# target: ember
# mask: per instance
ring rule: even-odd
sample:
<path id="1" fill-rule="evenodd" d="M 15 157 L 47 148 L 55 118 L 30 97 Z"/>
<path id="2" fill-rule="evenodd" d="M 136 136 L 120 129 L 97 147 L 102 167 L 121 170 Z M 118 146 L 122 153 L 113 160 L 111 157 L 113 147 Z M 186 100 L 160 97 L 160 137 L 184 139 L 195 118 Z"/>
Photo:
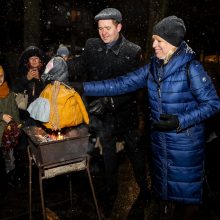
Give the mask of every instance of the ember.
<path id="1" fill-rule="evenodd" d="M 63 129 L 59 131 L 55 132 L 55 131 L 48 130 L 43 127 L 30 126 L 23 129 L 26 134 L 27 134 L 31 151 L 34 156 L 36 161 L 40 164 L 44 166 L 44 165 L 64 163 L 70 163 L 67 161 L 71 161 L 75 158 L 78 158 L 82 156 L 87 154 L 88 148 L 88 140 L 89 136 L 87 127 L 82 126 Z"/>
<path id="2" fill-rule="evenodd" d="M 83 127 L 75 128 L 77 127 L 66 128 L 59 131 L 53 131 L 46 129 L 43 127 L 32 126 L 24 129 L 28 136 L 40 143 L 63 140 L 70 138 L 74 138 L 86 135 L 88 134 L 87 128 L 86 127 L 82 128 Z"/>

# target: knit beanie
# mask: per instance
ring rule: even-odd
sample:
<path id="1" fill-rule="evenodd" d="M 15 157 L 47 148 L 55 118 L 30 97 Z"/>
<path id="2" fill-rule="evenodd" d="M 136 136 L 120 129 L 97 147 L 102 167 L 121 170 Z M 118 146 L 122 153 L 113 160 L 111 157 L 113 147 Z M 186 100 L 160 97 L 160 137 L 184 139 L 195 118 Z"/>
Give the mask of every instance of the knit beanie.
<path id="1" fill-rule="evenodd" d="M 69 55 L 69 51 L 67 47 L 63 45 L 60 45 L 57 51 L 57 55 L 62 56 L 68 56 Z"/>
<path id="2" fill-rule="evenodd" d="M 176 47 L 178 47 L 183 40 L 185 35 L 186 29 L 184 23 L 184 22 L 182 19 L 175 16 L 170 16 L 163 19 L 154 26 L 153 31 L 153 35 L 157 35 L 165 40 L 171 44 Z"/>

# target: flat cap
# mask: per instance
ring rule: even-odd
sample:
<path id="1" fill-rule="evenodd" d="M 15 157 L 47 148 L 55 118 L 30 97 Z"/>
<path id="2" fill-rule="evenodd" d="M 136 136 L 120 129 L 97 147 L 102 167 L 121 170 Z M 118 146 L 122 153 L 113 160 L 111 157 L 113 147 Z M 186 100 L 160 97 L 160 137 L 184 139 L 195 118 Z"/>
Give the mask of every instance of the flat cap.
<path id="1" fill-rule="evenodd" d="M 94 17 L 95 21 L 102 20 L 107 20 L 111 19 L 115 20 L 120 23 L 122 22 L 122 15 L 120 11 L 114 8 L 107 8 L 105 9 L 100 12 Z"/>

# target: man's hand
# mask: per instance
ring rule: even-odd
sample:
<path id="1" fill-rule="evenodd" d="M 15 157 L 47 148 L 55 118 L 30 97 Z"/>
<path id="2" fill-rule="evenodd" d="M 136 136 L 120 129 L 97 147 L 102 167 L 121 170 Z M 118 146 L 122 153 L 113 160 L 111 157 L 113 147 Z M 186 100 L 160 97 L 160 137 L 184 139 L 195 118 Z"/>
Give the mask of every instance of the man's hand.
<path id="1" fill-rule="evenodd" d="M 166 114 L 161 114 L 160 117 L 160 121 L 155 121 L 152 123 L 153 129 L 157 130 L 166 131 L 177 129 L 179 125 L 179 121 L 177 116 L 176 115 Z"/>
<path id="2" fill-rule="evenodd" d="M 109 104 L 109 98 L 107 97 L 103 97 L 98 99 L 97 99 L 91 102 L 89 106 L 89 113 L 93 114 L 94 115 L 103 115 L 106 109 L 108 104 Z"/>

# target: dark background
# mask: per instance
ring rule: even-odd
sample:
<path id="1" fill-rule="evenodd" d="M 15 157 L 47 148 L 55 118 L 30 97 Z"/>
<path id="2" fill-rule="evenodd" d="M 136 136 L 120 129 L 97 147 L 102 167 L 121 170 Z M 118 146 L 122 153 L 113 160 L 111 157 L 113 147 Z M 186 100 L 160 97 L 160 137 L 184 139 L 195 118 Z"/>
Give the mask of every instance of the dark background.
<path id="1" fill-rule="evenodd" d="M 172 15 L 176 15 L 180 17 L 184 20 L 187 29 L 186 40 L 195 51 L 199 59 L 203 61 L 204 57 L 208 55 L 217 55 L 217 60 L 220 52 L 220 0 L 186 0 L 182 1 L 176 0 L 99 0 L 6 0 L 0 0 L 1 9 L 0 12 L 0 27 L 1 31 L 0 38 L 0 48 L 1 54 L 5 54 L 11 58 L 12 63 L 16 62 L 18 56 L 26 47 L 34 44 L 46 51 L 48 46 L 54 43 L 57 44 L 63 43 L 71 46 L 73 49 L 84 46 L 87 38 L 97 36 L 97 30 L 93 18 L 98 12 L 106 7 L 116 7 L 123 13 L 123 28 L 122 33 L 130 40 L 140 45 L 146 54 L 151 54 L 151 29 L 153 25 L 165 16 Z M 32 4 L 32 11 L 28 14 L 29 11 L 28 6 Z"/>
<path id="2" fill-rule="evenodd" d="M 85 39 L 96 34 L 96 28 L 93 21 L 94 15 L 104 8 L 107 7 L 117 7 L 123 13 L 124 21 L 124 34 L 129 36 L 143 46 L 146 40 L 147 27 L 148 21 L 148 1 L 138 0 L 115 1 L 95 0 L 91 1 L 85 0 L 80 0 L 74 1 L 68 0 L 64 1 L 52 0 L 45 0 L 40 2 L 41 18 L 40 43 L 42 44 L 48 38 L 52 41 L 64 41 L 71 42 L 71 38 L 76 37 L 76 43 L 80 46 L 84 45 Z M 174 14 L 184 19 L 187 29 L 187 34 L 186 38 L 194 48 L 198 50 L 204 48 L 207 53 L 214 53 L 219 52 L 220 48 L 219 34 L 220 34 L 220 0 L 183 0 L 185 1 L 174 0 L 170 1 L 167 9 L 165 15 L 170 15 Z M 1 35 L 0 37 L 2 50 L 21 48 L 23 47 L 23 26 L 27 25 L 24 21 L 23 15 L 24 13 L 24 5 L 22 0 L 1 0 L 1 6 L 0 15 Z M 71 11 L 79 12 L 74 21 L 73 15 L 71 16 Z M 79 37 L 83 34 L 83 38 Z"/>

